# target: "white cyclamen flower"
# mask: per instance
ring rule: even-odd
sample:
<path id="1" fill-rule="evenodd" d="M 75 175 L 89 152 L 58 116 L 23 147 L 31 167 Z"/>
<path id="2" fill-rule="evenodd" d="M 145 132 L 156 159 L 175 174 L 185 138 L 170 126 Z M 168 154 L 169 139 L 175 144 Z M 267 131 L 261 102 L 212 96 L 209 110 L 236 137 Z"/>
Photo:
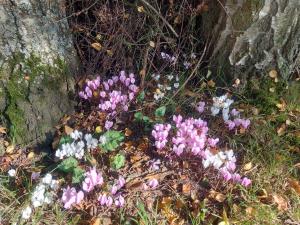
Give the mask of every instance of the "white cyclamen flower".
<path id="1" fill-rule="evenodd" d="M 49 173 L 45 175 L 42 179 L 42 183 L 49 185 L 51 184 L 52 180 L 52 175 Z"/>
<path id="2" fill-rule="evenodd" d="M 25 220 L 30 218 L 32 211 L 31 207 L 29 206 L 27 206 L 22 212 L 22 218 L 25 219 Z"/>
<path id="3" fill-rule="evenodd" d="M 15 169 L 11 169 L 8 171 L 8 175 L 11 177 L 15 177 L 16 174 L 16 170 Z"/>
<path id="4" fill-rule="evenodd" d="M 85 139 L 87 143 L 87 147 L 88 149 L 92 149 L 96 148 L 98 144 L 98 140 L 94 138 L 93 138 L 91 134 L 86 134 L 85 137 Z"/>
<path id="5" fill-rule="evenodd" d="M 82 139 L 83 134 L 82 133 L 82 132 L 77 131 L 79 130 L 74 130 L 70 135 L 72 139 L 76 140 L 81 139 Z"/>

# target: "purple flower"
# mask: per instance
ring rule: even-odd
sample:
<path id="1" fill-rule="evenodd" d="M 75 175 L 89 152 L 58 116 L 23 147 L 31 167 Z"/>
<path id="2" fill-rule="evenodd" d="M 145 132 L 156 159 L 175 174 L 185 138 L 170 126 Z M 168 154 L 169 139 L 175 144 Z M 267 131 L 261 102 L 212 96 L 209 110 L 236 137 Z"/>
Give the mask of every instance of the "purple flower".
<path id="1" fill-rule="evenodd" d="M 227 125 L 229 130 L 233 130 L 234 129 L 236 125 L 235 122 L 231 121 L 232 120 L 228 120 L 225 122 Z"/>
<path id="2" fill-rule="evenodd" d="M 85 175 L 86 176 L 85 179 L 82 184 L 82 187 L 84 191 L 89 192 L 93 190 L 95 186 L 104 184 L 103 183 L 103 178 L 101 174 L 102 173 L 97 173 L 95 166 L 94 168 L 90 168 L 90 171 L 86 172 Z"/>
<path id="3" fill-rule="evenodd" d="M 106 121 L 105 123 L 105 127 L 107 130 L 111 130 L 109 129 L 113 126 L 113 122 L 111 121 Z"/>
<path id="4" fill-rule="evenodd" d="M 157 179 L 154 178 L 148 181 L 148 185 L 151 189 L 155 189 L 159 184 L 159 183 Z"/>
<path id="5" fill-rule="evenodd" d="M 242 185 L 246 187 L 247 187 L 251 184 L 251 180 L 246 177 L 244 177 L 241 182 Z"/>
<path id="6" fill-rule="evenodd" d="M 219 138 L 214 139 L 212 138 L 208 138 L 207 140 L 210 147 L 216 147 L 217 143 L 219 142 Z"/>
<path id="7" fill-rule="evenodd" d="M 196 110 L 200 113 L 204 112 L 205 106 L 205 102 L 199 102 L 197 105 Z"/>
<path id="8" fill-rule="evenodd" d="M 238 116 L 239 116 L 240 112 L 234 108 L 234 109 L 231 110 L 231 115 L 235 117 Z"/>
<path id="9" fill-rule="evenodd" d="M 69 186 L 65 189 L 63 189 L 62 201 L 64 204 L 64 208 L 67 209 L 72 208 L 70 207 L 74 204 L 78 204 L 82 201 L 84 197 L 84 193 L 81 191 L 77 192 L 75 188 L 74 187 L 70 188 Z"/>
<path id="10" fill-rule="evenodd" d="M 125 200 L 123 196 L 121 195 L 119 195 L 115 200 L 115 205 L 118 207 L 123 207 L 125 203 Z"/>
<path id="11" fill-rule="evenodd" d="M 250 120 L 248 119 L 243 119 L 241 122 L 242 127 L 246 129 L 248 128 L 250 124 Z"/>

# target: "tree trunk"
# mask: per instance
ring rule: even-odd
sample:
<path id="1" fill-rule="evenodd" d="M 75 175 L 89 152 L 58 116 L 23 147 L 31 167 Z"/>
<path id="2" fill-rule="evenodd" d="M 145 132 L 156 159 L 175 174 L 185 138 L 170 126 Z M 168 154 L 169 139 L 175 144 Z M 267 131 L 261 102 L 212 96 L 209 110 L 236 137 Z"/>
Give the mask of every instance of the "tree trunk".
<path id="1" fill-rule="evenodd" d="M 73 104 L 69 97 L 73 90 L 73 75 L 76 70 L 76 53 L 73 47 L 72 39 L 68 31 L 68 25 L 64 10 L 64 1 L 60 0 L 2 0 L 0 4 L 0 24 L 1 28 L 0 37 L 0 114 L 2 122 L 10 127 L 10 133 L 17 143 L 26 144 L 34 144 L 42 142 L 48 142 L 54 126 L 63 115 L 73 109 Z"/>
<path id="2" fill-rule="evenodd" d="M 294 72 L 300 68 L 300 0 L 226 0 L 224 4 L 221 1 L 210 1 L 211 7 L 217 10 L 210 10 L 210 14 L 204 15 L 204 26 L 214 34 L 212 39 L 213 47 L 211 61 L 214 67 L 238 76 L 245 75 L 252 75 L 255 70 L 266 71 L 272 69 L 276 69 L 280 72 L 281 76 L 287 79 Z M 215 12 L 220 12 L 218 18 L 214 18 Z M 216 25 L 209 27 L 213 19 Z M 216 2 L 217 2 L 218 7 L 216 8 Z"/>

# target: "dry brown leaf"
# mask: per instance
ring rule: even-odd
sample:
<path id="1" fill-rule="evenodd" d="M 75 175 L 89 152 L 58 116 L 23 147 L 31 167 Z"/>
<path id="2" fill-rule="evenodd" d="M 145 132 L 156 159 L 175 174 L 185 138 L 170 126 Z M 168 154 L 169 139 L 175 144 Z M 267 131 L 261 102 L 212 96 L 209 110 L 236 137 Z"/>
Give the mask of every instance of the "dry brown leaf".
<path id="1" fill-rule="evenodd" d="M 64 129 L 65 133 L 68 135 L 70 135 L 73 131 L 74 130 L 70 127 L 66 125 L 65 124 Z"/>
<path id="2" fill-rule="evenodd" d="M 207 83 L 209 87 L 215 87 L 215 82 L 213 80 L 209 80 Z"/>
<path id="3" fill-rule="evenodd" d="M 269 91 L 272 93 L 274 93 L 275 92 L 275 88 L 273 87 L 268 89 L 270 90 Z"/>
<path id="4" fill-rule="evenodd" d="M 106 50 L 107 55 L 111 57 L 113 56 L 113 51 L 108 49 L 109 50 Z"/>
<path id="5" fill-rule="evenodd" d="M 99 218 L 97 218 L 91 222 L 91 225 L 101 225 L 101 219 Z"/>
<path id="6" fill-rule="evenodd" d="M 225 195 L 216 191 L 212 190 L 209 192 L 209 197 L 221 203 L 225 201 L 226 197 Z"/>
<path id="7" fill-rule="evenodd" d="M 250 216 L 251 218 L 253 216 L 255 211 L 253 207 L 247 207 L 246 210 L 246 215 Z"/>
<path id="8" fill-rule="evenodd" d="M 142 6 L 138 6 L 137 8 L 138 12 L 143 13 L 144 11 L 144 7 Z"/>
<path id="9" fill-rule="evenodd" d="M 13 145 L 9 145 L 6 149 L 6 153 L 11 154 L 14 152 L 15 148 L 15 146 Z"/>
<path id="10" fill-rule="evenodd" d="M 277 130 L 277 132 L 278 136 L 282 136 L 285 132 L 286 128 L 286 124 L 282 124 Z"/>
<path id="11" fill-rule="evenodd" d="M 154 48 L 155 47 L 155 43 L 152 41 L 149 42 L 150 47 Z"/>
<path id="12" fill-rule="evenodd" d="M 186 195 L 190 195 L 191 191 L 191 184 L 190 183 L 186 183 L 182 185 L 182 193 Z"/>
<path id="13" fill-rule="evenodd" d="M 95 50 L 100 51 L 102 49 L 102 45 L 100 43 L 96 42 L 94 43 L 91 44 L 91 45 Z"/>
<path id="14" fill-rule="evenodd" d="M 128 128 L 125 128 L 125 136 L 127 137 L 132 135 L 132 130 Z"/>
<path id="15" fill-rule="evenodd" d="M 6 128 L 4 127 L 0 127 L 0 133 L 2 134 L 6 134 Z"/>
<path id="16" fill-rule="evenodd" d="M 294 179 L 290 179 L 288 180 L 290 187 L 291 185 L 292 190 L 293 188 L 297 194 L 300 195 L 300 185 L 299 181 L 298 181 Z"/>
<path id="17" fill-rule="evenodd" d="M 273 197 L 272 195 L 274 203 L 278 204 L 277 205 L 278 210 L 283 211 L 289 210 L 288 209 L 288 204 L 286 200 L 281 196 L 277 194 L 273 194 Z"/>
<path id="18" fill-rule="evenodd" d="M 243 170 L 247 171 L 251 170 L 253 166 L 252 163 L 253 162 L 248 162 L 250 163 L 245 164 L 243 168 Z"/>
<path id="19" fill-rule="evenodd" d="M 35 153 L 33 152 L 29 152 L 27 156 L 28 159 L 30 160 L 34 158 L 35 157 Z"/>
<path id="20" fill-rule="evenodd" d="M 285 111 L 286 109 L 287 104 L 286 104 L 285 100 L 281 98 L 280 101 L 280 103 L 277 103 L 276 106 L 279 110 L 280 111 Z"/>

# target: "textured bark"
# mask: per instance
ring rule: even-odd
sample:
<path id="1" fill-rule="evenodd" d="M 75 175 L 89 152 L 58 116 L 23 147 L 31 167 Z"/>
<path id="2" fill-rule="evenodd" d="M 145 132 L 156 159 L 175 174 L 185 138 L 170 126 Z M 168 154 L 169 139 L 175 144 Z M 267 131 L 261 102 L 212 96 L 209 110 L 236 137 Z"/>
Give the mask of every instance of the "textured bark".
<path id="1" fill-rule="evenodd" d="M 288 78 L 291 74 L 300 68 L 300 0 L 227 0 L 221 5 L 221 0 L 218 5 L 219 15 L 213 28 L 214 37 L 211 39 L 214 45 L 212 53 L 212 65 L 219 67 L 224 68 L 226 72 L 231 72 L 235 75 L 251 75 L 255 70 L 264 71 L 271 69 L 277 69 L 284 78 Z M 212 15 L 208 14 L 204 19 L 204 23 L 212 19 Z"/>
<path id="2" fill-rule="evenodd" d="M 73 105 L 69 97 L 73 90 L 73 78 L 72 74 L 76 71 L 76 53 L 73 47 L 71 35 L 68 31 L 68 25 L 64 10 L 64 1 L 60 0 L 1 0 L 0 5 L 0 74 L 1 78 L 0 83 L 0 110 L 2 122 L 11 127 L 10 132 L 17 143 L 28 144 L 33 144 L 46 141 L 51 135 L 53 127 L 63 115 L 73 109 Z"/>

